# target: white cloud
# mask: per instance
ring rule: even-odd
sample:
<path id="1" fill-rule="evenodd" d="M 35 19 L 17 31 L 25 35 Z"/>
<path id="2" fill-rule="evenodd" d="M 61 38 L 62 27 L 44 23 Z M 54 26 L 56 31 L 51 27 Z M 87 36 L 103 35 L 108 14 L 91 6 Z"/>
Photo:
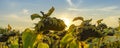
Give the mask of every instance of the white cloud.
<path id="1" fill-rule="evenodd" d="M 31 22 L 30 17 L 31 16 L 19 16 L 16 14 L 8 14 L 10 15 L 6 15 L 3 17 L 5 21 L 12 21 L 25 22 Z"/>
<path id="2" fill-rule="evenodd" d="M 71 8 L 73 7 L 70 8 L 66 8 L 70 11 L 115 11 L 115 9 L 119 8 L 116 6 L 109 6 L 107 7 L 95 8 L 89 8 L 91 9 L 85 8 Z"/>
<path id="3" fill-rule="evenodd" d="M 68 10 L 73 11 L 80 11 L 80 9 L 74 8 L 68 8 Z"/>
<path id="4" fill-rule="evenodd" d="M 67 1 L 70 6 L 74 6 L 74 5 L 71 0 L 67 0 Z"/>
<path id="5" fill-rule="evenodd" d="M 81 11 L 79 12 L 84 11 L 91 11 L 93 9 L 86 9 L 74 8 L 68 8 L 69 11 Z"/>
<path id="6" fill-rule="evenodd" d="M 74 7 L 75 8 L 79 6 L 81 2 L 82 3 L 84 1 L 80 0 L 74 0 L 77 2 L 73 2 L 73 0 L 66 0 L 70 6 L 70 7 Z"/>
<path id="7" fill-rule="evenodd" d="M 24 14 L 29 14 L 29 10 L 25 9 L 23 9 L 22 12 Z"/>
<path id="8" fill-rule="evenodd" d="M 9 15 L 5 15 L 0 18 L 2 21 L 2 22 L 0 22 L 1 23 L 3 23 L 1 25 L 2 27 L 6 27 L 7 25 L 8 24 L 9 24 L 15 29 L 23 31 L 25 28 L 30 28 L 34 26 L 33 23 L 35 23 L 35 22 L 31 20 L 30 16 L 19 16 L 16 14 L 7 14 Z"/>
<path id="9" fill-rule="evenodd" d="M 99 8 L 96 10 L 107 11 L 113 11 L 119 7 L 115 6 L 110 6 L 108 7 Z"/>
<path id="10" fill-rule="evenodd" d="M 15 14 L 11 14 L 8 16 L 6 16 L 6 18 L 17 19 L 20 17 Z"/>

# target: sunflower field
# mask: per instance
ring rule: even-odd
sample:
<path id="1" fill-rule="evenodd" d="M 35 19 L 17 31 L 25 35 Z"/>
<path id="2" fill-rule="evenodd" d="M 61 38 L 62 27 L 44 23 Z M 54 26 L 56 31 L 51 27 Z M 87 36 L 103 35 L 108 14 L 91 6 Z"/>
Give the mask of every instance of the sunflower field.
<path id="1" fill-rule="evenodd" d="M 11 25 L 9 24 L 8 23 L 8 27 L 4 28 L 0 28 L 0 48 L 120 48 L 120 18 L 118 18 L 119 26 L 115 28 L 111 27 L 109 27 L 104 23 L 101 22 L 105 19 L 97 19 L 99 20 L 95 22 L 97 23 L 96 25 L 92 25 L 90 22 L 93 20 L 91 19 L 87 19 L 86 21 L 84 17 L 80 17 L 80 16 L 74 18 L 73 21 L 73 22 L 79 20 L 83 22 L 79 23 L 79 26 L 73 25 L 75 24 L 69 25 L 71 26 L 67 29 L 66 30 L 66 25 L 64 21 L 61 19 L 59 19 L 55 17 L 51 17 L 50 15 L 54 12 L 55 8 L 53 7 L 47 12 L 49 13 L 45 13 L 42 11 L 40 11 L 41 15 L 37 14 L 31 14 L 30 16 L 32 21 L 33 20 L 37 18 L 41 19 L 37 22 L 39 23 L 33 23 L 35 24 L 34 29 L 27 28 L 22 32 L 21 32 L 18 30 L 12 29 Z"/>

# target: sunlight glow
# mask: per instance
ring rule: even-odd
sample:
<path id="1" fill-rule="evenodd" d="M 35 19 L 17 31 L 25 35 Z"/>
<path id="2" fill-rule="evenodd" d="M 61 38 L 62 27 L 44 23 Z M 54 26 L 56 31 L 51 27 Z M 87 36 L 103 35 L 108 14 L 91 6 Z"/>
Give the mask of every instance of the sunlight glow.
<path id="1" fill-rule="evenodd" d="M 70 25 L 70 20 L 67 18 L 61 18 L 65 23 L 67 26 L 68 28 Z"/>

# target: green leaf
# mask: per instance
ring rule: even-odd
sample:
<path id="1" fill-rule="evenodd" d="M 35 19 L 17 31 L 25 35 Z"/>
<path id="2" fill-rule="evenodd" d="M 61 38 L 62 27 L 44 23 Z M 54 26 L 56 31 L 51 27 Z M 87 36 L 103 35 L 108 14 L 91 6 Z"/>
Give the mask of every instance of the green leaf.
<path id="1" fill-rule="evenodd" d="M 75 32 L 76 26 L 73 24 L 69 27 L 68 32 Z"/>
<path id="2" fill-rule="evenodd" d="M 39 43 L 37 48 L 49 48 L 48 44 L 44 43 L 40 42 L 42 43 Z"/>
<path id="3" fill-rule="evenodd" d="M 36 37 L 37 35 L 33 33 L 34 32 L 28 29 L 27 29 L 23 32 L 22 36 L 23 44 L 23 48 L 28 48 L 28 47 L 32 48 L 34 43 L 36 39 Z"/>
<path id="4" fill-rule="evenodd" d="M 60 43 L 61 47 L 63 47 L 72 41 L 74 37 L 73 37 L 71 33 L 67 34 L 62 38 Z"/>
<path id="5" fill-rule="evenodd" d="M 71 48 L 78 48 L 79 47 L 76 41 L 76 39 L 73 39 L 69 46 Z"/>
<path id="6" fill-rule="evenodd" d="M 18 45 L 19 47 L 18 42 L 18 38 L 14 39 L 13 38 L 9 38 L 9 40 L 8 40 L 10 44 L 10 47 L 11 48 L 19 48 Z M 12 43 L 10 43 L 10 42 L 11 42 Z"/>
<path id="7" fill-rule="evenodd" d="M 32 21 L 33 20 L 36 18 L 41 18 L 39 19 L 43 18 L 38 14 L 32 14 L 31 17 Z"/>
<path id="8" fill-rule="evenodd" d="M 18 48 L 18 45 L 11 44 L 10 47 L 11 48 Z"/>

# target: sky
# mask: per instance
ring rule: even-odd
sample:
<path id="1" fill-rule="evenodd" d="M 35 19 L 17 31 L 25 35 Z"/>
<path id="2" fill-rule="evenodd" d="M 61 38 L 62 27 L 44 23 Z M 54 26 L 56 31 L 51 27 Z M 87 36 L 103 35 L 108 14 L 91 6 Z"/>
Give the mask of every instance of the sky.
<path id="1" fill-rule="evenodd" d="M 118 18 L 120 18 L 120 0 L 0 0 L 0 27 L 7 27 L 7 24 L 10 24 L 14 29 L 23 30 L 26 28 L 32 28 L 34 27 L 34 23 L 35 23 L 40 20 L 39 19 L 33 20 L 31 20 L 30 15 L 34 13 L 41 14 L 38 12 L 42 11 L 47 12 L 53 5 L 55 8 L 55 10 L 51 16 L 52 17 L 60 18 L 61 19 L 65 20 L 66 23 L 69 24 L 68 26 L 71 24 L 76 24 L 76 25 L 80 24 L 81 21 L 78 21 L 72 22 L 72 20 L 75 16 L 76 17 L 80 16 L 87 20 L 87 19 L 91 19 L 92 17 L 93 21 L 92 20 L 91 24 L 96 24 L 96 21 L 99 19 L 104 19 L 102 23 L 104 23 L 111 27 L 117 27 L 118 25 Z"/>

